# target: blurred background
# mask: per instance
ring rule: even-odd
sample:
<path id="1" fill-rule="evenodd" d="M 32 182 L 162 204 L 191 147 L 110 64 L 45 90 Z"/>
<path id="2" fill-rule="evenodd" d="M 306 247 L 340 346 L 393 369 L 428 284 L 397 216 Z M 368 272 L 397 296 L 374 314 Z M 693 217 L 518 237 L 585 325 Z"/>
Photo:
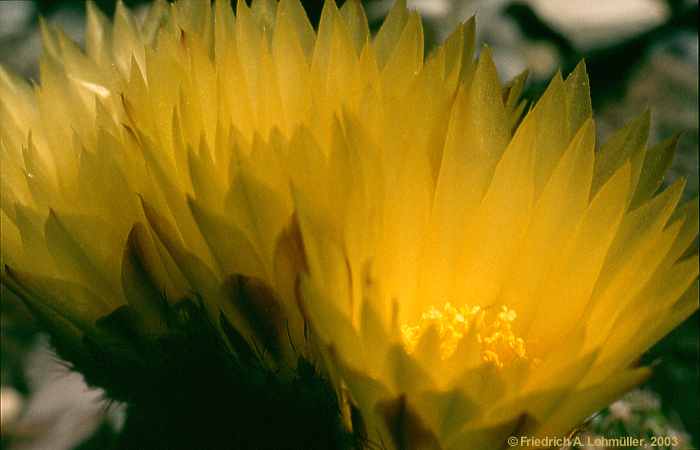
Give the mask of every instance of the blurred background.
<path id="1" fill-rule="evenodd" d="M 667 182 L 681 175 L 688 178 L 685 200 L 698 196 L 698 0 L 408 0 L 409 6 L 422 12 L 428 52 L 460 23 L 476 13 L 478 40 L 491 46 L 501 77 L 505 82 L 527 68 L 531 73 L 525 96 L 536 100 L 557 68 L 567 74 L 581 58 L 586 58 L 599 137 L 603 141 L 609 134 L 648 107 L 652 112 L 651 144 L 682 131 L 676 158 Z M 51 351 L 46 337 L 39 333 L 27 312 L 19 305 L 1 301 L 1 341 L 0 448 L 18 450 L 109 449 L 124 419 L 122 407 L 101 401 L 101 393 L 86 387 L 80 375 L 73 373 Z M 698 350 L 700 317 L 697 313 L 645 355 L 642 362 L 656 366 L 651 380 L 589 421 L 581 432 L 588 435 L 619 436 L 677 436 L 676 449 L 698 448 L 700 441 L 699 369 Z M 62 27 L 69 35 L 82 44 L 84 36 L 85 2 L 58 0 L 0 0 L 0 66 L 36 81 L 41 47 L 38 25 L 39 16 Z M 394 0 L 364 0 L 371 26 L 376 32 Z M 323 2 L 302 0 L 312 22 L 317 23 Z M 144 15 L 149 2 L 142 0 L 124 1 L 139 17 Z M 109 15 L 114 12 L 116 1 L 96 0 L 96 4 Z"/>

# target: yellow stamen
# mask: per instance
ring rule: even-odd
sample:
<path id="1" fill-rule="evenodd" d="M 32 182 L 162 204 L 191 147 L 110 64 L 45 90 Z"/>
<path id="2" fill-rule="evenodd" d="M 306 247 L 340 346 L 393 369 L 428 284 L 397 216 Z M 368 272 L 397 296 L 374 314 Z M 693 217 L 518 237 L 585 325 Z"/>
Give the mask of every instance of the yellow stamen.
<path id="1" fill-rule="evenodd" d="M 481 347 L 481 359 L 498 367 L 502 367 L 517 359 L 527 359 L 525 341 L 513 332 L 513 323 L 517 318 L 517 313 L 506 306 L 502 306 L 498 309 L 491 308 L 485 309 L 478 306 L 463 305 L 457 308 L 448 301 L 441 309 L 431 306 L 423 314 L 416 325 L 403 325 L 401 329 L 404 345 L 408 353 L 413 353 L 421 338 L 428 329 L 434 327 L 440 337 L 440 355 L 442 359 L 448 359 L 453 355 L 462 339 L 475 339 Z"/>

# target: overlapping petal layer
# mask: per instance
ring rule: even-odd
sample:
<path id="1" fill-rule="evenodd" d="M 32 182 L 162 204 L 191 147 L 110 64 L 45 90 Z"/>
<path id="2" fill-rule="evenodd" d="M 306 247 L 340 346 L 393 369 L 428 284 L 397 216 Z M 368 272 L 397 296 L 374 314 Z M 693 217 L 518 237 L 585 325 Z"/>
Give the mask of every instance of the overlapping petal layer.
<path id="1" fill-rule="evenodd" d="M 474 61 L 474 21 L 461 25 L 445 43 L 425 58 L 420 17 L 397 2 L 377 35 L 371 38 L 361 4 L 348 0 L 340 9 L 328 1 L 316 33 L 297 0 L 239 2 L 235 16 L 225 2 L 180 1 L 174 4 L 156 2 L 140 25 L 120 3 L 113 24 L 90 6 L 85 54 L 59 31 L 45 25 L 40 84 L 32 86 L 0 70 L 0 155 L 3 170 L 1 209 L 4 289 L 22 297 L 80 357 L 84 335 L 101 335 L 94 322 L 126 304 L 134 312 L 139 330 L 152 336 L 169 333 L 163 308 L 186 298 L 199 298 L 215 324 L 224 316 L 249 343 L 261 344 L 272 361 L 292 366 L 298 352 L 323 364 L 341 396 L 360 411 L 367 439 L 393 448 L 500 449 L 510 434 L 561 435 L 648 375 L 632 364 L 650 346 L 697 309 L 697 256 L 686 253 L 698 229 L 698 201 L 679 206 L 684 181 L 658 192 L 676 142 L 672 139 L 647 149 L 649 114 L 642 114 L 597 149 L 584 64 L 565 79 L 557 74 L 542 97 L 528 112 L 519 97 L 526 77 L 501 85 L 487 47 Z"/>

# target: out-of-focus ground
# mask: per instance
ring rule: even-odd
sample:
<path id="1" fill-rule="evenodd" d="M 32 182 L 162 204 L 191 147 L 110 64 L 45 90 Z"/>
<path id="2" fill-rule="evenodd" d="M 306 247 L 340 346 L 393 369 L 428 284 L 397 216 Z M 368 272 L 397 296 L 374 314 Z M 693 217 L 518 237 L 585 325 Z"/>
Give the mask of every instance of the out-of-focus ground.
<path id="1" fill-rule="evenodd" d="M 601 141 L 647 107 L 652 110 L 651 144 L 683 132 L 668 182 L 682 175 L 688 179 L 685 200 L 698 196 L 698 63 L 697 0 L 530 0 L 517 2 L 509 0 L 407 0 L 410 6 L 422 12 L 428 49 L 444 39 L 457 24 L 476 13 L 479 42 L 487 42 L 491 48 L 504 81 L 529 68 L 531 81 L 525 95 L 535 99 L 557 67 L 566 72 L 582 57 L 586 57 L 591 80 L 596 121 Z M 46 337 L 37 332 L 30 317 L 3 293 L 0 328 L 2 338 L 0 448 L 19 450 L 107 449 L 123 418 L 121 406 L 105 404 L 99 391 L 92 390 L 51 353 Z M 673 436 L 679 439 L 673 449 L 696 448 L 700 440 L 700 408 L 698 404 L 698 313 L 656 346 L 645 357 L 643 362 L 656 364 L 653 378 L 639 391 L 632 392 L 589 421 L 581 434 L 585 436 Z M 37 78 L 37 63 L 41 48 L 38 25 L 39 15 L 60 26 L 72 37 L 81 43 L 84 36 L 84 4 L 79 1 L 40 0 L 0 0 L 0 65 L 33 80 Z M 371 24 L 375 30 L 393 2 L 389 0 L 365 1 Z M 320 16 L 320 1 L 304 1 L 312 20 Z M 98 5 L 109 14 L 115 8 L 113 0 L 97 0 Z M 144 11 L 147 1 L 130 0 L 125 2 L 137 11 Z"/>

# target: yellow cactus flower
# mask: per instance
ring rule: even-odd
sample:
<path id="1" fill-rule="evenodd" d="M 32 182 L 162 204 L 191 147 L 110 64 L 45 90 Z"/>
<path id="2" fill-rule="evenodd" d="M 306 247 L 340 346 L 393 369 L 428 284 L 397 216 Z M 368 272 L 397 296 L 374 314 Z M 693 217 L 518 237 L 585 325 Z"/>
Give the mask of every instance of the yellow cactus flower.
<path id="1" fill-rule="evenodd" d="M 293 378 L 299 356 L 321 367 L 337 393 L 347 427 L 371 445 L 394 449 L 494 449 L 506 447 L 508 436 L 555 437 L 567 434 L 585 418 L 645 379 L 649 369 L 634 367 L 642 353 L 697 309 L 697 256 L 686 253 L 698 230 L 698 201 L 679 206 L 684 181 L 658 192 L 675 147 L 673 138 L 647 149 L 649 114 L 642 114 L 597 149 L 585 66 L 581 64 L 565 79 L 556 74 L 540 100 L 528 112 L 520 97 L 525 75 L 502 86 L 487 47 L 474 59 L 474 20 L 462 25 L 426 58 L 420 17 L 398 0 L 375 37 L 358 0 L 325 4 L 317 32 L 311 27 L 298 0 L 239 2 L 235 16 L 226 1 L 181 0 L 171 5 L 157 0 L 141 24 L 119 2 L 113 24 L 89 4 L 85 53 L 58 30 L 43 25 L 44 48 L 38 85 L 32 86 L 0 69 L 0 155 L 2 166 L 2 280 L 4 292 L 21 298 L 45 324 L 62 354 L 118 399 L 147 394 L 162 378 L 133 391 L 120 390 L 98 362 L 115 359 L 128 380 L 133 361 L 172 361 L 163 346 L 194 314 L 177 309 L 187 298 L 199 305 L 224 349 L 242 360 L 251 349 L 283 379 Z M 234 436 L 237 448 L 269 448 Z M 302 448 L 331 448 L 326 442 L 309 440 Z M 189 348 L 178 356 L 190 362 L 198 350 Z M 146 373 L 153 363 L 137 365 Z"/>

